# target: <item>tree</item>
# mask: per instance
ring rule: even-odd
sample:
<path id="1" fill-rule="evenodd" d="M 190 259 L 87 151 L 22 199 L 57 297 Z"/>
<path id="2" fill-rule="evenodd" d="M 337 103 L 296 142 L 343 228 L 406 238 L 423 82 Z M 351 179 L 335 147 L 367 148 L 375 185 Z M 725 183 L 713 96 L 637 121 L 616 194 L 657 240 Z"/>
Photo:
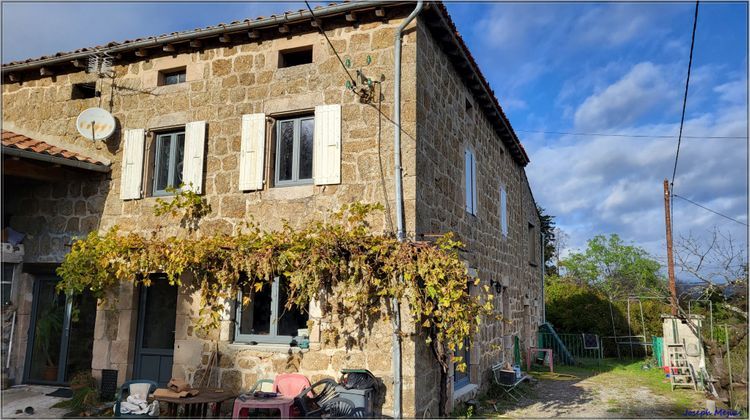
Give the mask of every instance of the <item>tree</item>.
<path id="1" fill-rule="evenodd" d="M 630 296 L 636 294 L 659 293 L 666 289 L 666 281 L 659 272 L 661 265 L 656 261 L 642 248 L 632 245 L 625 244 L 617 234 L 612 234 L 608 237 L 598 235 L 588 241 L 586 250 L 582 253 L 573 253 L 560 262 L 561 266 L 565 269 L 565 275 L 575 281 L 592 286 L 603 292 L 610 300 Z"/>
<path id="2" fill-rule="evenodd" d="M 728 393 L 730 386 L 727 360 L 727 342 L 730 352 L 745 355 L 737 359 L 733 358 L 732 369 L 735 378 L 745 378 L 747 373 L 747 343 L 748 327 L 747 300 L 748 266 L 743 247 L 738 245 L 730 233 L 725 233 L 714 227 L 707 237 L 703 239 L 694 236 L 692 232 L 686 236 L 681 236 L 675 245 L 676 264 L 682 273 L 686 273 L 695 280 L 685 294 L 700 299 L 711 300 L 714 305 L 714 325 L 729 324 L 729 337 L 725 336 L 723 328 L 717 326 L 713 333 L 701 331 L 708 358 L 708 365 L 721 393 Z"/>
<path id="3" fill-rule="evenodd" d="M 539 214 L 541 222 L 541 226 L 540 229 L 542 234 L 543 240 L 545 275 L 552 275 L 558 273 L 558 268 L 555 263 L 555 258 L 557 249 L 556 244 L 556 233 L 558 229 L 555 228 L 554 216 L 546 214 L 545 209 L 537 205 L 537 210 Z"/>

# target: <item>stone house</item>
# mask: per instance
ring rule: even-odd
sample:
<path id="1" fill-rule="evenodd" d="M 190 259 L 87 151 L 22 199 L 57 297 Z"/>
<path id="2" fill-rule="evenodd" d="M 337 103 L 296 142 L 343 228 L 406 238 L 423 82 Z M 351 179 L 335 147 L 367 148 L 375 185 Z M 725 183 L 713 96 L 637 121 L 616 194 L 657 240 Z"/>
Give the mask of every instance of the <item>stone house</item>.
<path id="1" fill-rule="evenodd" d="M 90 370 L 100 379 L 103 371 L 116 371 L 118 384 L 132 378 L 151 378 L 163 383 L 175 375 L 196 385 L 209 382 L 234 390 L 248 390 L 257 380 L 284 371 L 298 371 L 313 379 L 337 376 L 341 368 L 364 366 L 383 381 L 379 413 L 393 413 L 390 323 L 375 323 L 362 346 L 351 349 L 328 345 L 320 340 L 320 321 L 327 315 L 315 306 L 278 315 L 284 279 L 254 297 L 252 308 L 228 307 L 219 330 L 206 335 L 193 328 L 198 308 L 197 295 L 156 280 L 149 289 L 122 285 L 117 300 L 99 304 L 88 296 L 67 297 L 54 294 L 55 270 L 76 237 L 117 226 L 126 231 L 149 232 L 164 222 L 151 213 L 156 199 L 169 194 L 165 188 L 183 183 L 206 197 L 213 210 L 201 223 L 201 231 L 230 233 L 250 215 L 268 229 L 279 228 L 284 219 L 296 227 L 352 201 L 379 202 L 394 210 L 394 40 L 396 29 L 415 7 L 413 2 L 347 2 L 315 9 L 315 20 L 307 10 L 84 49 L 3 65 L 3 223 L 3 293 L 4 322 L 16 332 L 12 340 L 4 336 L 3 351 L 10 351 L 9 377 L 16 382 L 63 384 L 78 370 Z M 495 308 L 506 320 L 487 322 L 464 355 L 470 369 L 450 374 L 449 401 L 468 398 L 487 385 L 489 367 L 512 356 L 515 336 L 523 349 L 535 343 L 536 329 L 544 320 L 540 220 L 524 169 L 530 160 L 442 3 L 429 3 L 405 29 L 402 42 L 401 83 L 401 155 L 405 228 L 409 236 L 419 238 L 452 231 L 466 244 L 466 263 L 495 293 Z M 402 342 L 402 399 L 404 416 L 437 415 L 439 369 L 413 324 L 403 320 L 408 338 Z M 107 139 L 91 141 L 80 134 L 75 123 L 82 110 L 101 107 L 113 116 L 117 126 Z M 376 220 L 376 229 L 393 231 L 393 211 Z M 309 350 L 294 345 L 310 319 Z M 60 321 L 51 337 L 41 334 L 50 318 Z M 212 353 L 217 350 L 218 366 L 208 369 Z M 163 233 L 174 234 L 180 228 L 167 226 Z"/>

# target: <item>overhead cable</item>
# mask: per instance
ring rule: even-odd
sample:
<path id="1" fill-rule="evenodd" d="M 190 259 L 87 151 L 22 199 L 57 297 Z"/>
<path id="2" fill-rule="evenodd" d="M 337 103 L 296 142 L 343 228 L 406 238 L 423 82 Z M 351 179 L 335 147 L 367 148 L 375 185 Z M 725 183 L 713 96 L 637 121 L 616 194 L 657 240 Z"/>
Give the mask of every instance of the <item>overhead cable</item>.
<path id="1" fill-rule="evenodd" d="M 713 213 L 730 220 L 745 226 L 749 226 L 747 224 L 743 222 L 726 215 L 714 210 L 709 208 L 689 199 L 684 197 L 677 194 L 672 194 L 673 197 L 679 198 L 688 202 L 694 205 Z"/>

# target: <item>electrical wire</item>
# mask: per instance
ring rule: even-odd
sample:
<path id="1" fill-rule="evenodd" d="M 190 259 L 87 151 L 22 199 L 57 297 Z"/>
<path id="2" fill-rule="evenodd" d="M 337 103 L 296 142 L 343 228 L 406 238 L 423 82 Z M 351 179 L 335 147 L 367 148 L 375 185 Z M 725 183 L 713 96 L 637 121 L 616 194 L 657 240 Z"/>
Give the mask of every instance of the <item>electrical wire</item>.
<path id="1" fill-rule="evenodd" d="M 354 79 L 330 40 L 325 32 L 322 27 L 322 24 L 315 15 L 312 9 L 307 0 L 304 1 L 311 15 L 312 19 L 316 22 L 319 32 L 324 36 L 330 47 L 338 59 L 343 69 L 344 69 L 352 83 L 352 90 L 356 85 L 356 80 Z"/>
<path id="2" fill-rule="evenodd" d="M 678 138 L 677 147 L 670 189 L 674 191 L 674 182 L 676 174 L 678 162 L 685 116 L 691 70 L 692 65 L 694 48 L 699 6 L 699 1 L 696 1 L 694 17 L 694 22 L 692 32 L 691 43 L 687 75 L 683 100 L 681 119 Z"/>
<path id="3" fill-rule="evenodd" d="M 561 135 L 584 136 L 605 137 L 636 138 L 659 139 L 675 139 L 679 136 L 665 135 L 630 134 L 612 133 L 614 134 L 600 133 L 585 133 L 571 132 L 551 131 L 529 130 L 515 129 L 516 132 L 546 134 Z M 747 136 L 682 136 L 683 139 L 747 139 Z"/>
<path id="4" fill-rule="evenodd" d="M 672 194 L 673 197 L 679 198 L 688 202 L 694 205 L 713 213 L 730 220 L 745 226 L 749 226 L 747 224 L 731 217 L 709 208 L 677 194 Z"/>

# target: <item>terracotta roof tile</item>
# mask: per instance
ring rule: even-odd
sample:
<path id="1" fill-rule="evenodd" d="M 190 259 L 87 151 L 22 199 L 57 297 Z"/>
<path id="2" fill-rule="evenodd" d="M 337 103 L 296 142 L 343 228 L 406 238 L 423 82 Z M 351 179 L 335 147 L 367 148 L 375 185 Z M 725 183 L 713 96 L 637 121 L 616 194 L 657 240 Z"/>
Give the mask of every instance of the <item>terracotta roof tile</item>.
<path id="1" fill-rule="evenodd" d="M 106 166 L 104 163 L 87 156 L 51 145 L 42 141 L 33 139 L 23 135 L 14 133 L 7 130 L 2 130 L 2 146 L 5 147 L 28 151 L 41 154 L 60 157 L 71 160 L 84 162 L 92 164 Z"/>

